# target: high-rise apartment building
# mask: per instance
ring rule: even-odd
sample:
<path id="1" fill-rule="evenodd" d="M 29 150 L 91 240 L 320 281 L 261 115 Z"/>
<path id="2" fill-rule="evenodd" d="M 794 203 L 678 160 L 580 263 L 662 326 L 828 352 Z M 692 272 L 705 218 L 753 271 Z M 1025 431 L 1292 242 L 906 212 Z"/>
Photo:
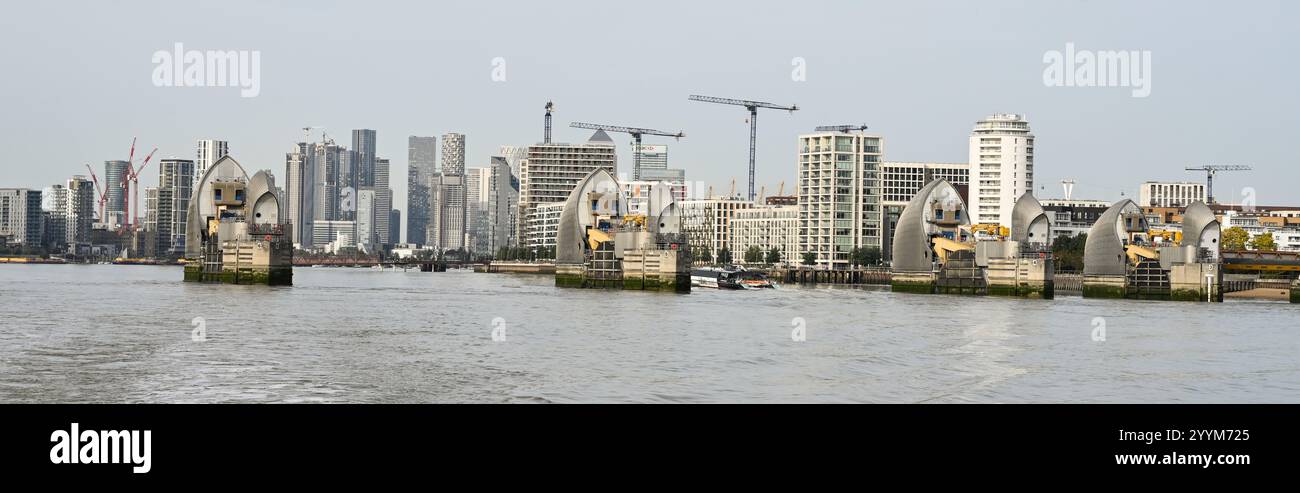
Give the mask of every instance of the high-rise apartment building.
<path id="1" fill-rule="evenodd" d="M 1149 181 L 1141 184 L 1138 203 L 1139 207 L 1185 207 L 1195 201 L 1207 201 L 1205 183 L 1183 182 L 1157 182 Z"/>
<path id="2" fill-rule="evenodd" d="M 33 248 L 40 247 L 44 234 L 44 227 L 42 207 L 41 191 L 21 188 L 0 188 L 0 236 L 7 237 L 9 242 Z"/>
<path id="3" fill-rule="evenodd" d="M 430 199 L 428 185 L 430 180 L 436 169 L 436 137 L 408 136 L 407 205 L 406 242 L 419 245 L 427 243 L 425 234 L 429 216 L 428 204 Z"/>
<path id="4" fill-rule="evenodd" d="M 42 243 L 52 249 L 60 249 L 67 244 L 67 224 L 68 190 L 64 185 L 57 184 L 44 188 L 42 192 L 42 210 L 44 214 L 45 230 Z"/>
<path id="5" fill-rule="evenodd" d="M 883 137 L 857 132 L 825 131 L 799 136 L 798 150 L 799 172 L 797 189 L 800 212 L 799 255 L 810 252 L 814 255 L 816 266 L 833 269 L 844 269 L 851 265 L 849 254 L 855 248 L 875 248 L 883 251 L 883 216 L 880 168 L 883 154 Z"/>
<path id="6" fill-rule="evenodd" d="M 615 142 L 603 131 L 597 130 L 587 142 L 581 144 L 551 143 L 537 144 L 529 147 L 527 157 L 521 162 L 520 175 L 519 221 L 521 229 L 519 236 L 522 245 L 536 245 L 546 241 L 528 236 L 529 224 L 539 224 L 530 217 L 539 205 L 563 202 L 582 179 L 595 170 L 605 170 L 617 176 Z"/>
<path id="7" fill-rule="evenodd" d="M 1014 204 L 1024 193 L 1033 191 L 1034 152 L 1034 139 L 1029 124 L 1023 115 L 1013 114 L 994 114 L 976 123 L 969 142 L 970 188 L 968 206 L 971 210 L 973 223 L 994 224 L 1011 227 Z"/>
<path id="8" fill-rule="evenodd" d="M 96 192 L 95 186 L 90 178 L 82 175 L 75 175 L 67 181 L 67 201 L 65 209 L 67 214 L 65 224 L 67 228 L 66 241 L 67 245 L 86 244 L 91 243 L 95 219 Z"/>
<path id="9" fill-rule="evenodd" d="M 738 263 L 749 263 L 744 260 L 744 253 L 750 248 L 756 246 L 763 251 L 764 259 L 761 263 L 766 263 L 767 255 L 774 248 L 780 252 L 780 262 L 791 264 L 799 264 L 799 207 L 795 205 L 764 205 L 735 211 L 730 223 L 731 237 L 730 249 L 733 254 L 733 259 Z"/>
<path id="10" fill-rule="evenodd" d="M 198 140 L 197 146 L 194 175 L 194 181 L 201 180 L 203 176 L 209 168 L 219 160 L 229 154 L 228 142 L 220 140 Z"/>
<path id="11" fill-rule="evenodd" d="M 442 136 L 443 144 L 442 151 L 440 172 L 446 175 L 463 175 L 465 171 L 465 135 L 457 133 L 447 133 Z"/>
<path id="12" fill-rule="evenodd" d="M 717 258 L 718 252 L 725 248 L 730 250 L 732 241 L 732 220 L 737 212 L 754 207 L 754 203 L 738 196 L 687 200 L 678 203 L 681 219 L 681 229 L 696 256 L 707 249 L 711 257 Z M 736 252 L 732 252 L 734 258 Z"/>
<path id="13" fill-rule="evenodd" d="M 149 215 L 153 216 L 155 227 L 153 231 L 157 234 L 156 255 L 180 257 L 184 255 L 185 249 L 187 215 L 193 190 L 195 163 L 189 159 L 162 159 L 159 163 L 159 183 L 156 194 L 156 211 L 152 209 Z"/>

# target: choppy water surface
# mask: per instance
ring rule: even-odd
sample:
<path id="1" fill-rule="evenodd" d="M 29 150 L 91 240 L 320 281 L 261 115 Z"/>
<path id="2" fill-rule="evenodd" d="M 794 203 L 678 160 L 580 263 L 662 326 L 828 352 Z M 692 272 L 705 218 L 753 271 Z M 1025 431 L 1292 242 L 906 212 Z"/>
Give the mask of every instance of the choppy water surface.
<path id="1" fill-rule="evenodd" d="M 688 295 L 554 288 L 551 277 L 461 272 L 429 273 L 330 268 L 297 268 L 294 287 L 237 286 L 183 283 L 179 267 L 40 265 L 0 265 L 0 402 L 1300 402 L 1300 305 L 1233 301 L 1221 304 L 1094 300 L 1063 296 L 1053 301 L 895 294 L 876 289 L 787 287 L 773 291 L 740 292 L 699 290 Z M 202 318 L 207 341 L 193 342 L 194 318 Z M 790 335 L 800 318 L 806 326 L 806 341 L 796 343 Z M 1092 341 L 1097 323 L 1105 323 L 1106 341 Z M 505 341 L 493 341 L 493 328 L 504 327 Z"/>

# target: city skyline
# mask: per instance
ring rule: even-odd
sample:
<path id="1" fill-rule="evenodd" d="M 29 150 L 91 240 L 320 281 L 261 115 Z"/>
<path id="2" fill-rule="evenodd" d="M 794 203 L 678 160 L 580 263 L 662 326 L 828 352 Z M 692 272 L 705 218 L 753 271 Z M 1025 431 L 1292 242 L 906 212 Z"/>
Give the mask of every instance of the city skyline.
<path id="1" fill-rule="evenodd" d="M 1297 203 L 1300 198 L 1287 184 L 1296 180 L 1295 153 L 1286 140 L 1300 130 L 1300 99 L 1286 84 L 1297 72 L 1282 47 L 1295 45 L 1295 33 L 1284 29 L 1291 4 L 1266 3 L 1244 12 L 1226 12 L 1201 2 L 1170 13 L 1160 6 L 1094 2 L 1064 5 L 1018 5 L 1017 11 L 961 5 L 844 7 L 831 23 L 845 30 L 791 28 L 757 9 L 733 13 L 724 5 L 693 6 L 690 11 L 734 14 L 764 35 L 751 39 L 745 22 L 717 23 L 712 15 L 685 15 L 685 4 L 645 13 L 651 20 L 673 21 L 684 34 L 663 40 L 675 56 L 621 57 L 618 40 L 637 33 L 618 31 L 615 10 L 573 8 L 560 24 L 604 20 L 580 35 L 529 24 L 535 18 L 552 18 L 540 5 L 516 4 L 503 16 L 482 15 L 487 6 L 450 6 L 440 12 L 468 20 L 432 33 L 376 29 L 387 22 L 406 26 L 426 6 L 379 5 L 349 13 L 361 28 L 350 46 L 307 22 L 294 37 L 276 32 L 274 24 L 247 23 L 237 40 L 219 25 L 247 18 L 215 11 L 210 26 L 167 26 L 94 44 L 50 38 L 50 33 L 76 31 L 81 23 L 150 16 L 163 19 L 190 15 L 194 8 L 168 4 L 155 8 L 85 5 L 89 14 L 56 31 L 52 23 L 64 21 L 51 6 L 23 5 L 0 37 L 32 36 L 49 41 L 41 53 L 14 53 L 13 70 L 44 75 L 0 82 L 8 94 L 22 94 L 0 120 L 15 160 L 38 166 L 6 166 L 5 186 L 43 188 L 84 172 L 83 164 L 125 159 L 130 137 L 140 137 L 140 147 L 159 146 L 158 158 L 191 159 L 198 139 L 221 139 L 249 169 L 270 169 L 282 183 L 284 148 L 301 138 L 301 126 L 321 126 L 342 142 L 353 129 L 377 129 L 376 156 L 389 156 L 395 169 L 404 169 L 402 138 L 456 132 L 467 135 L 466 167 L 484 167 L 503 145 L 525 146 L 542 141 L 542 103 L 555 100 L 555 142 L 581 143 L 588 133 L 567 128 L 566 121 L 587 121 L 684 130 L 689 137 L 676 142 L 647 138 L 647 143 L 673 146 L 673 167 L 685 169 L 689 180 L 725 188 L 732 178 L 744 183 L 748 126 L 744 109 L 689 103 L 687 94 L 700 93 L 800 105 L 798 113 L 764 112 L 758 126 L 758 188 L 795 180 L 797 136 L 821 124 L 864 123 L 889 142 L 884 161 L 963 162 L 971 125 L 992 113 L 1020 113 L 1032 121 L 1038 141 L 1035 195 L 1060 198 L 1060 179 L 1075 179 L 1074 197 L 1108 200 L 1135 198 L 1141 181 L 1202 181 L 1183 167 L 1213 163 L 1249 163 L 1255 171 L 1217 176 L 1220 201 L 1233 204 L 1249 186 L 1260 203 Z M 229 88 L 168 88 L 149 85 L 149 55 L 176 42 L 198 49 L 260 50 L 263 66 L 260 96 L 245 99 Z M 1069 44 L 1093 50 L 1150 50 L 1155 74 L 1150 97 L 1132 98 L 1126 88 L 1049 87 L 1043 84 L 1044 54 Z M 308 79 L 313 64 L 367 51 L 386 53 L 362 64 L 368 69 L 407 68 L 411 73 L 386 79 L 370 77 L 367 69 L 341 74 L 336 82 Z M 514 34 L 456 53 L 440 53 L 434 64 L 414 64 L 423 51 L 476 38 L 486 19 Z M 302 7 L 249 5 L 267 18 L 335 14 L 344 6 L 327 4 L 318 13 Z M 373 89 L 372 103 L 355 108 L 318 103 L 344 97 L 351 86 Z M 870 19 L 878 42 L 850 43 L 861 19 Z M 621 172 L 630 173 L 631 139 L 615 136 Z M 407 211 L 405 179 L 393 180 L 394 208 Z M 1147 18 L 1168 18 L 1161 37 L 1145 35 Z M 806 63 L 806 81 L 791 80 L 796 58 Z M 157 186 L 157 169 L 141 175 L 141 188 Z M 1208 93 L 1234 93 L 1238 97 L 1206 101 Z M 575 59 L 592 60 L 585 66 L 554 68 Z M 505 80 L 492 80 L 500 56 Z M 1197 147 L 1209 135 L 1221 146 Z M 1248 61 L 1233 55 L 1247 49 L 1255 54 Z M 76 63 L 49 64 L 50 56 Z"/>

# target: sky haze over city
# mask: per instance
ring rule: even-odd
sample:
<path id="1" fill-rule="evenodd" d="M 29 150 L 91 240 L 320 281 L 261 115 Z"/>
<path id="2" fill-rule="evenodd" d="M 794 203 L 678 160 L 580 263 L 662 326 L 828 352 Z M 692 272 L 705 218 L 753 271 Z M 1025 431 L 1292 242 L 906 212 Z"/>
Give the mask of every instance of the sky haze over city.
<path id="1" fill-rule="evenodd" d="M 1110 200 L 1135 196 L 1142 180 L 1203 181 L 1205 176 L 1182 168 L 1202 164 L 1248 164 L 1255 170 L 1218 175 L 1216 198 L 1231 204 L 1250 186 L 1259 204 L 1300 204 L 1300 161 L 1294 141 L 1300 132 L 1297 7 L 1294 2 L 951 1 L 903 2 L 655 2 L 632 7 L 620 2 L 227 2 L 19 3 L 8 6 L 0 24 L 5 76 L 1 80 L 0 142 L 8 152 L 1 183 L 39 189 L 85 172 L 84 162 L 102 174 L 104 160 L 125 159 L 133 136 L 139 138 L 137 157 L 157 145 L 156 157 L 194 158 L 196 139 L 227 139 L 232 155 L 251 171 L 269 168 L 283 183 L 286 154 L 308 125 L 319 126 L 348 147 L 352 128 L 378 130 L 378 155 L 392 160 L 394 207 L 405 210 L 408 135 L 467 134 L 467 166 L 487 166 L 500 146 L 541 142 L 543 105 L 555 101 L 555 141 L 584 142 L 591 132 L 568 127 L 574 120 L 686 132 L 686 139 L 647 137 L 645 142 L 669 144 L 670 166 L 686 169 L 688 181 L 745 192 L 748 130 L 744 108 L 687 101 L 694 94 L 799 105 L 798 112 L 759 111 L 757 186 L 795 190 L 796 137 L 819 125 L 863 124 L 885 139 L 885 161 L 967 162 L 969 132 L 976 121 L 995 113 L 1024 113 L 1037 137 L 1035 191 L 1040 197 L 1061 197 L 1060 179 L 1074 179 L 1074 197 Z M 154 52 L 172 50 L 177 42 L 187 50 L 254 50 L 260 53 L 259 93 L 246 98 L 234 87 L 157 87 L 151 81 Z M 1066 50 L 1068 44 L 1079 50 L 1150 52 L 1149 96 L 1134 98 L 1130 87 L 1063 87 L 1044 84 L 1045 53 Z M 620 171 L 631 172 L 630 136 L 616 133 Z M 157 183 L 156 161 L 141 177 L 142 187 Z"/>

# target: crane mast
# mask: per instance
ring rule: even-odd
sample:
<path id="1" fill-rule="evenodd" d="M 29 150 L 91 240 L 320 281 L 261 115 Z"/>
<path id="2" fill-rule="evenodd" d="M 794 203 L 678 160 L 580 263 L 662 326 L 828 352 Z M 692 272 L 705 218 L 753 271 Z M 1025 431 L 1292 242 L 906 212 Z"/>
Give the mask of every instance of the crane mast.
<path id="1" fill-rule="evenodd" d="M 749 177 L 748 192 L 748 199 L 752 202 L 755 198 L 755 172 L 756 138 L 757 110 L 761 108 L 785 110 L 791 113 L 799 109 L 796 105 L 784 106 L 766 102 L 695 95 L 691 95 L 687 98 L 692 101 L 739 106 L 745 107 L 749 111 L 750 135 L 748 173 Z"/>
<path id="2" fill-rule="evenodd" d="M 633 158 L 633 180 L 641 180 L 640 153 L 643 135 L 648 135 L 672 137 L 678 139 L 685 137 L 684 132 L 668 132 L 652 129 L 611 125 L 587 123 L 581 122 L 573 122 L 569 125 L 573 128 L 608 131 L 630 134 L 633 138 L 634 149 Z"/>

